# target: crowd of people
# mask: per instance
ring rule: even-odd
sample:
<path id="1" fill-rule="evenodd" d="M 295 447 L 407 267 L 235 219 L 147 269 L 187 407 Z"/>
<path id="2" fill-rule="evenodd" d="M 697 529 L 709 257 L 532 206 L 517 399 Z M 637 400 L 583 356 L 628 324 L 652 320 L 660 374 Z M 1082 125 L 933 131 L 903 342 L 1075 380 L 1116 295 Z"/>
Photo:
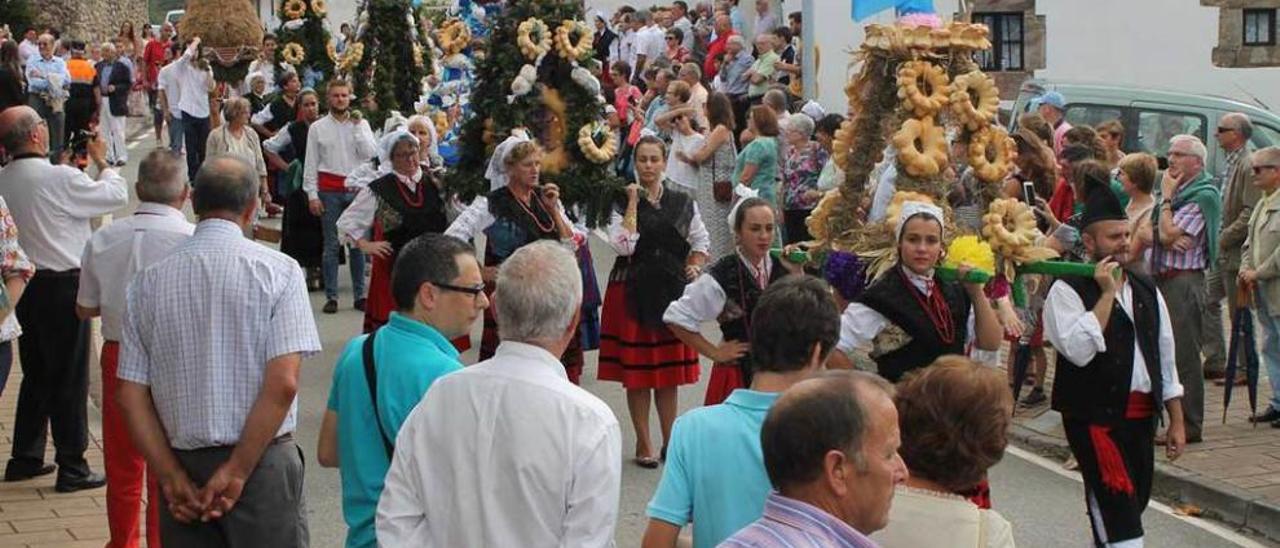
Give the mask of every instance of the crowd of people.
<path id="1" fill-rule="evenodd" d="M 949 231 L 978 232 L 983 204 L 964 154 L 953 154 L 946 205 L 907 200 L 890 209 L 898 173 L 891 153 L 868 180 L 867 221 L 892 223 L 893 261 L 886 273 L 855 288 L 830 261 L 825 281 L 775 249 L 811 239 L 804 221 L 825 194 L 845 179 L 830 153 L 843 117 L 802 99 L 798 12 L 780 22 L 767 1 L 757 1 L 749 38 L 736 0 L 591 13 L 610 124 L 623 145 L 613 168 L 630 183 L 602 230 L 617 258 L 601 295 L 586 242 L 590 233 L 560 201 L 560 188 L 541 179 L 542 146 L 520 129 L 497 144 L 487 169 L 491 191 L 463 206 L 444 187 L 435 124 L 426 117 L 394 118 L 377 132 L 352 105 L 352 84 L 336 78 L 320 90 L 304 89 L 291 66 L 275 63 L 269 34 L 241 90 L 215 83 L 197 37 L 175 38 L 171 25 L 134 39 L 131 27 L 97 49 L 31 29 L 0 44 L 0 277 L 0 392 L 18 339 L 23 374 L 6 482 L 56 474 L 55 489 L 64 492 L 105 486 L 112 545 L 299 546 L 309 544 L 302 451 L 294 442 L 301 363 L 322 349 L 308 292 L 323 290 L 325 315 L 339 311 L 339 265 L 349 264 L 354 308 L 364 313 L 362 332 L 345 346 L 334 369 L 316 457 L 340 472 L 347 546 L 612 545 L 624 462 L 661 471 L 641 545 L 670 548 L 691 524 L 693 546 L 1013 546 L 1016 529 L 993 509 L 987 471 L 1001 460 L 1014 407 L 1048 405 L 1059 411 L 1085 488 L 1094 540 L 1099 545 L 1140 546 L 1156 445 L 1172 460 L 1203 439 L 1205 379 L 1226 383 L 1219 302 L 1256 308 L 1274 399 L 1250 421 L 1280 427 L 1280 297 L 1273 212 L 1280 181 L 1280 148 L 1248 149 L 1253 127 L 1244 114 L 1223 115 L 1214 135 L 1226 155 L 1224 173 L 1210 173 L 1204 141 L 1174 132 L 1156 147 L 1164 157 L 1126 152 L 1122 121 L 1072 127 L 1062 94 L 1047 92 L 1016 120 L 1014 170 L 1001 187 L 1001 197 L 1034 203 L 1043 242 L 1070 260 L 1095 263 L 1093 277 L 1030 277 L 1026 302 L 1013 303 L 1009 279 L 980 284 L 937 277 Z M 125 121 L 138 101 L 149 102 L 157 147 L 138 163 L 137 212 L 94 231 L 92 221 L 127 205 Z M 89 319 L 101 316 L 105 477 L 86 463 Z M 579 386 L 587 351 L 598 349 L 598 379 L 623 385 L 636 453 L 622 456 L 624 428 L 605 403 Z M 1014 379 L 991 367 L 1003 344 L 1028 345 L 1033 363 L 1027 397 L 1014 402 Z M 703 356 L 712 363 L 703 407 L 679 413 L 677 389 L 699 381 Z M 258 218 L 283 210 L 280 252 L 251 240 Z M 481 317 L 480 364 L 461 362 Z M 1046 394 L 1048 345 L 1056 349 L 1052 401 Z M 45 463 L 46 428 L 54 440 L 55 463 Z M 658 444 L 650 430 L 650 406 L 658 411 Z"/>

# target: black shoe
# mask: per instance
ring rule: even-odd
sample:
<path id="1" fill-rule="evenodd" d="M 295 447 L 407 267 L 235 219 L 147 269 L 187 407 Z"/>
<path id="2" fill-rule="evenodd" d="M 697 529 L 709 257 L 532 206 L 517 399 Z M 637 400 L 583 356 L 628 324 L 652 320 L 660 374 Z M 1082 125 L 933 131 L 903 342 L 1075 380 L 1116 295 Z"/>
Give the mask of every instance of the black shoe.
<path id="1" fill-rule="evenodd" d="M 333 314 L 337 312 L 338 308 L 338 304 L 336 300 L 330 299 L 327 300 L 322 309 L 322 312 L 326 314 Z"/>
<path id="2" fill-rule="evenodd" d="M 358 311 L 364 312 L 366 307 L 366 299 L 362 298 L 354 300 L 353 308 Z"/>
<path id="3" fill-rule="evenodd" d="M 1041 388 L 1034 388 L 1028 395 L 1024 397 L 1020 403 L 1025 407 L 1032 407 L 1043 403 L 1048 400 Z"/>
<path id="4" fill-rule="evenodd" d="M 1249 422 L 1253 423 L 1268 422 L 1275 422 L 1280 419 L 1280 412 L 1269 406 L 1268 407 L 1265 412 L 1259 415 L 1255 415 L 1249 418 Z"/>
<path id="5" fill-rule="evenodd" d="M 80 478 L 70 479 L 59 478 L 55 486 L 55 491 L 61 493 L 67 493 L 98 488 L 103 487 L 106 483 L 106 479 L 104 475 L 92 473 Z"/>
<path id="6" fill-rule="evenodd" d="M 56 470 L 56 466 L 52 464 L 46 464 L 34 471 L 22 471 L 16 470 L 11 465 L 6 471 L 4 477 L 4 482 L 22 481 L 50 474 Z"/>

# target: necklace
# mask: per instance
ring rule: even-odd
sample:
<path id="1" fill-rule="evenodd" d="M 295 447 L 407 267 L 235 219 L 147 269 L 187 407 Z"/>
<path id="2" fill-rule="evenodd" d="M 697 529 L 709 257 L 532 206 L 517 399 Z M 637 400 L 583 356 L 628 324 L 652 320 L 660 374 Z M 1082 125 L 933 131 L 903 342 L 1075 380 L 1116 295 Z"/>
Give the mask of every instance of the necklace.
<path id="1" fill-rule="evenodd" d="M 900 267 L 898 273 L 919 305 L 926 313 L 941 341 L 945 344 L 949 345 L 955 342 L 955 327 L 952 322 L 950 309 L 940 289 L 935 287 L 926 297 L 910 281 Z"/>
<path id="2" fill-rule="evenodd" d="M 661 183 L 657 183 L 657 192 L 647 192 L 646 198 L 653 207 L 658 208 L 662 197 L 665 191 L 665 186 Z"/>
<path id="3" fill-rule="evenodd" d="M 532 209 L 512 191 L 510 185 L 507 188 L 515 200 L 526 214 L 533 220 L 538 229 L 542 232 L 547 233 L 552 232 L 555 228 L 554 218 L 552 219 L 548 225 L 544 225 Z M 531 202 L 537 198 L 531 197 Z"/>
<path id="4" fill-rule="evenodd" d="M 420 181 L 416 186 L 412 197 L 407 193 L 406 188 L 407 185 L 397 181 L 396 187 L 406 205 L 415 209 L 420 208 L 423 204 L 425 200 L 425 195 L 423 192 L 423 185 Z"/>

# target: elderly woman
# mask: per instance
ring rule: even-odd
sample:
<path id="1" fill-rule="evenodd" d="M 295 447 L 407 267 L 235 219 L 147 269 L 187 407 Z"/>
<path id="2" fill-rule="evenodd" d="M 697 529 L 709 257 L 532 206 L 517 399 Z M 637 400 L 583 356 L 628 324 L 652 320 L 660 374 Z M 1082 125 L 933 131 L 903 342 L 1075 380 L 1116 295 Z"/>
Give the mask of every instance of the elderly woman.
<path id="1" fill-rule="evenodd" d="M 808 115 L 801 115 L 788 116 L 783 134 L 788 146 L 783 173 L 782 203 L 785 227 L 785 242 L 789 244 L 812 239 L 806 225 L 806 220 L 822 195 L 818 188 L 818 177 L 828 158 L 828 151 L 811 138 L 816 124 Z"/>
<path id="2" fill-rule="evenodd" d="M 635 463 L 644 468 L 656 468 L 665 450 L 677 412 L 677 386 L 697 382 L 699 370 L 697 351 L 674 336 L 663 322 L 663 314 L 668 304 L 680 296 L 686 282 L 697 277 L 708 259 L 709 239 L 697 206 L 690 194 L 673 184 L 665 175 L 667 153 L 665 144 L 654 135 L 641 138 L 634 151 L 637 182 L 627 187 L 628 202 L 620 211 L 613 212 L 608 230 L 609 242 L 619 256 L 609 277 L 610 282 L 605 295 L 599 363 L 599 379 L 621 382 L 626 390 L 628 406 L 637 438 Z M 651 401 L 656 401 L 662 434 L 663 450 L 655 456 L 649 436 L 649 407 Z"/>
<path id="3" fill-rule="evenodd" d="M 1144 153 L 1134 153 L 1123 156 L 1117 164 L 1118 178 L 1125 193 L 1129 198 L 1129 202 L 1126 206 L 1126 215 L 1130 222 L 1130 259 L 1140 259 L 1134 263 L 1145 267 L 1140 270 L 1145 272 L 1152 242 L 1152 212 L 1156 204 L 1153 195 L 1154 186 L 1158 170 L 1158 161 L 1154 156 Z"/>
<path id="4" fill-rule="evenodd" d="M 520 247 L 539 240 L 553 239 L 573 248 L 584 242 L 584 237 L 576 234 L 559 198 L 560 192 L 556 184 L 539 185 L 543 149 L 520 130 L 516 131 L 496 148 L 486 171 L 492 189 L 487 195 L 476 198 L 446 230 L 445 234 L 469 241 L 483 233 L 487 237 L 483 265 L 484 292 L 492 296 L 498 266 Z M 483 335 L 480 350 L 480 360 L 492 357 L 498 345 L 498 327 L 494 307 L 485 310 Z M 569 379 L 576 384 L 581 376 L 583 360 L 580 338 L 575 337 L 562 357 Z"/>
<path id="5" fill-rule="evenodd" d="M 429 172 L 438 175 L 444 170 L 444 162 L 439 152 L 437 130 L 435 124 L 427 117 L 423 115 L 413 115 L 407 120 L 406 127 L 407 131 L 417 138 L 419 143 L 419 160 L 423 168 Z"/>
<path id="6" fill-rule="evenodd" d="M 1012 412 L 1012 399 L 1000 371 L 979 365 L 961 356 L 943 356 L 927 368 L 914 372 L 898 385 L 894 399 L 902 444 L 898 452 L 911 473 L 903 486 L 898 488 L 894 496 L 887 527 L 873 534 L 872 538 L 885 548 L 1005 548 L 1014 546 L 1011 523 L 993 510 L 979 508 L 963 496 L 984 481 L 988 470 L 1001 460 L 1007 443 L 1007 433 Z"/>
<path id="7" fill-rule="evenodd" d="M 353 244 L 372 258 L 373 263 L 364 319 L 364 332 L 368 333 L 385 324 L 395 305 L 391 290 L 391 271 L 399 252 L 410 241 L 423 233 L 441 233 L 447 226 L 444 197 L 440 181 L 422 167 L 420 160 L 420 141 L 408 131 L 401 129 L 389 133 L 381 139 L 380 163 L 387 170 L 359 192 L 337 221 L 337 229 L 344 244 Z"/>
<path id="8" fill-rule="evenodd" d="M 211 158 L 217 155 L 228 154 L 239 156 L 255 168 L 261 180 L 260 192 L 264 205 L 271 202 L 267 182 L 267 169 L 260 142 L 257 133 L 249 127 L 251 113 L 249 101 L 241 96 L 227 100 L 222 113 L 225 121 L 210 133 L 207 142 L 205 156 Z"/>
<path id="9" fill-rule="evenodd" d="M 0 276 L 3 280 L 3 302 L 0 302 L 0 395 L 4 391 L 13 361 L 13 343 L 22 332 L 14 311 L 28 283 L 36 271 L 35 267 L 28 259 L 18 242 L 18 229 L 10 213 L 4 200 L 0 197 Z"/>

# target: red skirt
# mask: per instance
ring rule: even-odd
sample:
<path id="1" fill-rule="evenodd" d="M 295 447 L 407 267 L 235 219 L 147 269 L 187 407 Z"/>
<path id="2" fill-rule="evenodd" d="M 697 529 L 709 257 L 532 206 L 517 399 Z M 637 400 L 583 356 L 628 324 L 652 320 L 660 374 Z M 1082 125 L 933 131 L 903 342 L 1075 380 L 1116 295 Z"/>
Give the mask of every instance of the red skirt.
<path id="1" fill-rule="evenodd" d="M 741 369 L 737 364 L 715 363 L 711 371 L 704 402 L 705 406 L 717 405 L 724 402 L 733 391 L 740 388 L 747 388 L 744 384 Z"/>
<path id="2" fill-rule="evenodd" d="M 695 350 L 675 337 L 666 325 L 655 328 L 642 325 L 634 318 L 628 305 L 624 281 L 614 281 L 609 284 L 603 301 L 602 324 L 598 378 L 605 381 L 620 381 L 626 389 L 664 388 L 697 382 L 700 374 L 699 355 Z"/>
<path id="3" fill-rule="evenodd" d="M 363 333 L 369 333 L 387 323 L 390 313 L 396 309 L 394 298 L 391 292 L 391 277 L 393 262 L 390 258 L 372 257 L 372 269 L 369 285 L 363 324 Z M 450 341 L 460 353 L 468 351 L 471 347 L 470 335 L 464 335 Z M 375 228 L 375 238 L 380 238 L 380 230 Z"/>
<path id="4" fill-rule="evenodd" d="M 581 326 L 576 327 L 577 335 L 570 340 L 569 345 L 560 359 L 565 368 L 567 377 L 573 384 L 578 385 L 583 371 L 584 357 L 581 341 Z M 479 351 L 479 359 L 483 361 L 492 358 L 500 341 L 496 317 L 494 313 L 495 307 L 491 306 L 485 309 L 483 317 L 483 330 L 481 343 Z M 493 303 L 493 294 L 496 288 L 494 283 L 490 281 L 485 283 L 485 293 Z"/>

